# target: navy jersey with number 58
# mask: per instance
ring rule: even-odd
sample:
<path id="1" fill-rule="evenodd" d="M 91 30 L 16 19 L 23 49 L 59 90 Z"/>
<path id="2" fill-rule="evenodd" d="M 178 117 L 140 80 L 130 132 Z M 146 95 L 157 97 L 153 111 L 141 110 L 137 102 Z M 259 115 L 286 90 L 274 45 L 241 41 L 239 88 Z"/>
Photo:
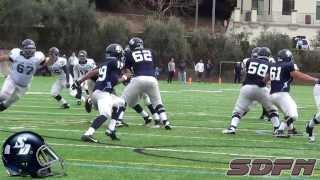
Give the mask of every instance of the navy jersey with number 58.
<path id="1" fill-rule="evenodd" d="M 133 70 L 134 76 L 154 76 L 155 74 L 154 64 L 155 62 L 155 56 L 153 51 L 149 49 L 138 49 L 140 50 L 128 51 L 125 55 L 125 67 Z"/>
<path id="2" fill-rule="evenodd" d="M 99 75 L 97 80 L 96 81 L 95 90 L 99 90 L 108 92 L 112 93 L 114 89 L 114 86 L 116 86 L 120 77 L 122 68 L 123 68 L 123 63 L 117 60 L 117 58 L 112 57 L 108 57 L 106 61 L 108 62 L 102 64 L 99 68 Z"/>
<path id="3" fill-rule="evenodd" d="M 246 77 L 243 83 L 243 85 L 256 85 L 260 87 L 265 87 L 266 85 L 265 78 L 267 74 L 269 71 L 269 61 L 265 59 L 250 58 L 246 63 Z"/>
<path id="4" fill-rule="evenodd" d="M 283 92 L 289 92 L 290 90 L 290 85 L 293 79 L 290 73 L 293 71 L 298 70 L 297 66 L 292 62 L 287 62 L 283 61 L 281 62 L 277 62 L 277 63 L 272 65 L 270 69 L 271 89 L 270 93 Z"/>

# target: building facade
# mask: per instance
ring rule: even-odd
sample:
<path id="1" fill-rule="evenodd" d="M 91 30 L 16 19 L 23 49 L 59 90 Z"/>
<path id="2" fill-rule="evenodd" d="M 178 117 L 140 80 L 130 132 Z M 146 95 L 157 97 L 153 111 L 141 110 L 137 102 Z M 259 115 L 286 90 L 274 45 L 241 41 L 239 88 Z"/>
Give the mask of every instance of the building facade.
<path id="1" fill-rule="evenodd" d="M 231 18 L 228 26 L 227 33 L 239 33 L 243 32 L 248 33 L 249 39 L 251 42 L 263 32 L 275 32 L 287 34 L 291 37 L 298 36 L 306 36 L 310 40 L 315 39 L 320 28 L 320 0 L 237 0 L 237 6 L 234 11 Z"/>

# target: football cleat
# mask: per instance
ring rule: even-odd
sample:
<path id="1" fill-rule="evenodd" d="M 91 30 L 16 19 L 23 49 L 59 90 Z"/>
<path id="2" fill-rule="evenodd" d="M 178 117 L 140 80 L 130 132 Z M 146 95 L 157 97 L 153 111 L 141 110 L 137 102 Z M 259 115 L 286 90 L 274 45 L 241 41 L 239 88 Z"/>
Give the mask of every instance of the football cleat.
<path id="1" fill-rule="evenodd" d="M 144 120 L 144 126 L 145 126 L 151 123 L 152 122 L 152 118 L 148 115 L 148 116 L 143 118 Z"/>
<path id="2" fill-rule="evenodd" d="M 71 106 L 67 103 L 63 103 L 65 104 L 62 104 L 62 108 L 65 109 L 69 109 L 70 107 Z"/>
<path id="3" fill-rule="evenodd" d="M 87 98 L 85 101 L 85 109 L 87 113 L 90 113 L 92 110 L 92 103 L 90 98 Z"/>
<path id="4" fill-rule="evenodd" d="M 167 130 L 171 130 L 172 129 L 170 125 L 170 122 L 168 120 L 164 120 L 166 121 L 163 121 L 164 128 Z"/>
<path id="5" fill-rule="evenodd" d="M 81 105 L 81 100 L 77 100 L 77 105 Z"/>
<path id="6" fill-rule="evenodd" d="M 289 135 L 302 135 L 295 129 L 297 128 L 292 128 L 294 129 L 289 129 L 288 132 Z"/>
<path id="7" fill-rule="evenodd" d="M 85 142 L 90 142 L 96 143 L 100 142 L 91 135 L 82 135 L 81 138 L 81 140 Z"/>
<path id="8" fill-rule="evenodd" d="M 291 136 L 288 134 L 284 132 L 286 131 L 282 130 L 279 130 L 279 129 L 275 131 L 274 136 L 278 138 L 288 138 Z"/>
<path id="9" fill-rule="evenodd" d="M 120 140 L 116 135 L 116 131 L 112 131 L 108 129 L 107 129 L 105 133 L 105 134 L 111 138 L 111 140 L 115 140 L 119 141 Z"/>
<path id="10" fill-rule="evenodd" d="M 116 123 L 116 127 L 129 127 L 129 125 L 121 120 L 117 120 Z"/>
<path id="11" fill-rule="evenodd" d="M 160 128 L 161 127 L 161 123 L 160 120 L 155 120 L 154 123 L 155 121 L 153 128 Z"/>
<path id="12" fill-rule="evenodd" d="M 230 127 L 228 128 L 223 130 L 222 133 L 225 134 L 235 134 L 236 133 L 236 129 L 232 127 Z"/>
<path id="13" fill-rule="evenodd" d="M 313 127 L 310 127 L 309 125 L 309 121 L 306 125 L 306 133 L 308 134 L 308 138 L 310 142 L 314 142 L 315 140 L 315 136 L 313 134 Z"/>

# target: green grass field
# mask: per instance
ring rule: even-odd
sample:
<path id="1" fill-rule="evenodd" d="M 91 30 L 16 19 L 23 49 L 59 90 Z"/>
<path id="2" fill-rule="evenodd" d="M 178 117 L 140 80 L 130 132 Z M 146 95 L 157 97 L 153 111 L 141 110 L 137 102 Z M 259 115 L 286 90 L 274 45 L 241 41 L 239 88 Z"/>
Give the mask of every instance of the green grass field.
<path id="1" fill-rule="evenodd" d="M 263 177 L 225 177 L 226 172 L 229 167 L 229 161 L 236 158 L 313 158 L 320 159 L 319 151 L 320 147 L 319 141 L 312 144 L 308 143 L 306 136 L 296 136 L 289 139 L 278 139 L 271 136 L 272 128 L 270 123 L 258 119 L 262 107 L 256 106 L 243 118 L 236 135 L 223 135 L 220 131 L 229 125 L 234 103 L 238 95 L 240 85 L 229 84 L 195 83 L 191 85 L 183 85 L 176 82 L 171 85 L 161 82 L 161 88 L 163 100 L 173 127 L 171 131 L 150 128 L 142 126 L 142 118 L 130 109 L 125 113 L 125 120 L 129 123 L 130 127 L 118 129 L 118 135 L 121 141 L 112 142 L 104 133 L 106 125 L 97 131 L 96 137 L 103 143 L 95 144 L 80 142 L 80 136 L 89 127 L 89 123 L 98 113 L 94 111 L 90 114 L 85 112 L 83 106 L 77 106 L 75 100 L 64 91 L 64 95 L 71 105 L 71 109 L 67 110 L 61 109 L 49 93 L 54 78 L 35 77 L 32 86 L 27 95 L 7 111 L 1 113 L 0 119 L 1 125 L 0 137 L 2 142 L 10 135 L 7 131 L 31 130 L 43 135 L 48 143 L 64 158 L 68 176 L 58 179 L 115 179 L 119 180 L 124 179 L 148 180 L 165 179 L 259 179 Z M 300 117 L 296 124 L 299 131 L 304 133 L 304 123 L 312 117 L 316 110 L 313 99 L 311 86 L 297 86 L 292 88 L 292 94 L 298 105 Z M 17 179 L 8 177 L 2 165 L 0 171 L 0 179 Z M 310 179 L 320 179 L 320 170 L 318 165 Z M 278 179 L 289 179 L 288 172 Z M 277 179 L 278 177 L 265 176 L 266 179 Z M 304 179 L 309 178 L 300 176 L 292 179 Z"/>

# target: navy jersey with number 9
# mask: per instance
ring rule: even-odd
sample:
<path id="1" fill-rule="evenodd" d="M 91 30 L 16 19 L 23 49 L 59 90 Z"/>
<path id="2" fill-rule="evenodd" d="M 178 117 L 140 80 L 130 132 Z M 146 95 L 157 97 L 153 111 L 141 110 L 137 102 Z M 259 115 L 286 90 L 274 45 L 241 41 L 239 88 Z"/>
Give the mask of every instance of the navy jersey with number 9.
<path id="1" fill-rule="evenodd" d="M 155 60 L 155 56 L 153 51 L 149 49 L 138 49 L 140 50 L 128 51 L 125 55 L 125 67 L 133 70 L 134 76 L 153 76 L 155 75 L 154 64 Z"/>
<path id="2" fill-rule="evenodd" d="M 122 68 L 123 68 L 123 63 L 117 60 L 117 58 L 112 57 L 108 57 L 107 62 L 102 64 L 99 68 L 99 73 L 98 78 L 96 81 L 95 90 L 97 89 L 103 91 L 109 92 L 112 93 L 114 89 L 114 86 L 116 86 L 120 77 Z"/>

